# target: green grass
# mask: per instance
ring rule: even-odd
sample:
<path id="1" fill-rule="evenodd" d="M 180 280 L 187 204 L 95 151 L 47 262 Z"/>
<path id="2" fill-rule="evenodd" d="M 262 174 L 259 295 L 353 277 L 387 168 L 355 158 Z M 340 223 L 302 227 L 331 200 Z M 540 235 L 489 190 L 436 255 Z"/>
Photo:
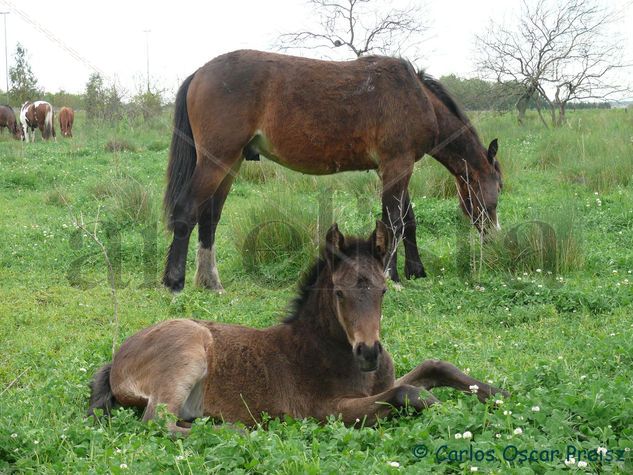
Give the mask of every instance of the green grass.
<path id="1" fill-rule="evenodd" d="M 110 358 L 114 329 L 111 300 L 103 258 L 97 246 L 73 226 L 73 218 L 93 224 L 115 260 L 121 331 L 115 343 L 152 323 L 179 315 L 263 327 L 278 322 L 294 292 L 294 285 L 331 220 L 337 220 L 343 232 L 368 233 L 380 213 L 379 184 L 374 173 L 347 173 L 330 177 L 306 177 L 269 163 L 246 163 L 229 196 L 217 233 L 218 263 L 226 294 L 219 295 L 193 288 L 195 246 L 189 251 L 187 289 L 175 298 L 157 285 L 169 237 L 162 229 L 160 206 L 170 129 L 168 116 L 149 125 L 125 121 L 115 126 L 86 124 L 79 114 L 72 139 L 26 145 L 0 136 L 0 473 L 150 473 L 252 472 L 299 473 L 470 473 L 471 465 L 486 473 L 555 473 L 567 470 L 561 455 L 550 461 L 502 462 L 503 449 L 510 445 L 529 450 L 578 448 L 624 450 L 626 462 L 588 462 L 587 472 L 632 473 L 633 436 L 633 186 L 633 117 L 620 110 L 569 112 L 569 125 L 559 130 L 544 130 L 535 117 L 520 129 L 511 115 L 481 114 L 472 117 L 485 143 L 498 136 L 505 184 L 498 209 L 503 230 L 483 246 L 460 222 L 452 177 L 428 157 L 417 165 L 411 189 L 418 227 L 418 243 L 430 278 L 404 282 L 401 292 L 392 287 L 385 298 L 382 337 L 400 375 L 427 358 L 441 358 L 511 391 L 513 396 L 498 408 L 478 404 L 473 398 L 446 390 L 434 391 L 445 403 L 422 414 L 384 421 L 376 428 L 348 429 L 335 419 L 322 426 L 313 421 L 275 420 L 256 430 L 242 431 L 198 421 L 186 440 L 174 440 L 166 434 L 164 419 L 145 425 L 132 410 L 122 410 L 99 424 L 84 419 L 90 376 Z M 411 449 L 421 443 L 433 453 L 445 444 L 450 449 L 492 451 L 497 461 L 438 461 L 432 455 L 417 460 Z M 254 227 L 275 222 L 263 231 L 272 249 L 244 255 L 243 244 Z M 533 225 L 536 220 L 547 225 L 554 238 Z M 472 440 L 454 438 L 469 430 Z"/>

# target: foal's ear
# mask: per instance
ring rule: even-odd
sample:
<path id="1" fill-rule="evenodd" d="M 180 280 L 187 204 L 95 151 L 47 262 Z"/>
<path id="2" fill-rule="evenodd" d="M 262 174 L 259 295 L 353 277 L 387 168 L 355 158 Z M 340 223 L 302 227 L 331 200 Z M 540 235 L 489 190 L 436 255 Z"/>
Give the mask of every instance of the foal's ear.
<path id="1" fill-rule="evenodd" d="M 325 256 L 329 264 L 333 264 L 337 257 L 340 253 L 344 245 L 344 238 L 343 234 L 339 230 L 338 226 L 335 222 L 329 229 L 326 234 L 325 245 Z"/>
<path id="2" fill-rule="evenodd" d="M 384 262 L 385 258 L 391 251 L 392 239 L 392 235 L 391 230 L 380 220 L 376 220 L 376 227 L 370 238 L 374 255 L 380 260 Z"/>
<path id="3" fill-rule="evenodd" d="M 488 148 L 487 153 L 487 157 L 490 164 L 493 164 L 495 158 L 498 151 L 498 139 L 496 138 L 491 141 L 491 142 Z"/>

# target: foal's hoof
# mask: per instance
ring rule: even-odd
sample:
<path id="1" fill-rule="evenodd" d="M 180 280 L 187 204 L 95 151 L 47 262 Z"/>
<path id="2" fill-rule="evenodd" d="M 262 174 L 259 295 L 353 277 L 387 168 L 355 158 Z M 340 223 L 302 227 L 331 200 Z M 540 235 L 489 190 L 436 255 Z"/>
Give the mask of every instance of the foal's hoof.
<path id="1" fill-rule="evenodd" d="M 422 263 L 408 262 L 405 265 L 405 277 L 408 279 L 424 278 L 427 277 L 424 267 Z"/>

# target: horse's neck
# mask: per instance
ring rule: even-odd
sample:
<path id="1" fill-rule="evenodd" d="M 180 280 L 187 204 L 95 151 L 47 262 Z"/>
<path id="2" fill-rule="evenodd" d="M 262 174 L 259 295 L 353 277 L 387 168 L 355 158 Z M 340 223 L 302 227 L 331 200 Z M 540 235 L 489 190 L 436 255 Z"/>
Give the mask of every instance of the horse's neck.
<path id="1" fill-rule="evenodd" d="M 451 131 L 447 130 L 440 134 L 439 141 L 430 154 L 432 156 L 441 163 L 455 176 L 467 176 L 470 170 L 480 170 L 482 166 L 481 160 L 485 158 L 482 153 L 482 147 L 474 131 L 462 125 Z"/>
<path id="2" fill-rule="evenodd" d="M 332 297 L 330 278 L 328 275 L 322 275 L 310 291 L 308 296 L 301 308 L 297 309 L 298 317 L 293 324 L 296 325 L 297 330 L 304 331 L 312 337 L 315 341 L 328 343 L 337 346 L 349 346 L 345 332 L 341 326 L 335 313 L 334 304 Z"/>

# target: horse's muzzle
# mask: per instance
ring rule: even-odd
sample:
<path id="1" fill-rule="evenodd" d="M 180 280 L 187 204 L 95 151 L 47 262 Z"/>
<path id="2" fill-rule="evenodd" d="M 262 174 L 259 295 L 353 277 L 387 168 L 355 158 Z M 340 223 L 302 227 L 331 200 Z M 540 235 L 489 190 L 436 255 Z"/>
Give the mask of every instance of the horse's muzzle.
<path id="1" fill-rule="evenodd" d="M 361 371 L 367 372 L 376 371 L 378 364 L 378 359 L 382 352 L 383 351 L 382 346 L 378 340 L 372 346 L 368 345 L 364 342 L 356 344 L 354 348 L 354 354 L 359 364 Z"/>

